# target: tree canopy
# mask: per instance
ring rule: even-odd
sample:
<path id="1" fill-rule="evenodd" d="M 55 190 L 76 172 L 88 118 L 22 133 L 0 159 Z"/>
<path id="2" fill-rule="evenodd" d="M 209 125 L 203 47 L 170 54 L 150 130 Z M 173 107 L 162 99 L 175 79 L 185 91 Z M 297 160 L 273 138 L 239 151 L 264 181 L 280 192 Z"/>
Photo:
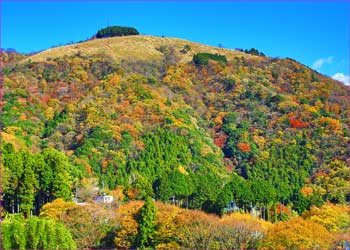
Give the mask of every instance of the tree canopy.
<path id="1" fill-rule="evenodd" d="M 119 36 L 138 35 L 139 35 L 139 33 L 136 29 L 131 27 L 115 26 L 110 26 L 99 30 L 98 31 L 96 35 L 97 38 L 102 38 Z"/>

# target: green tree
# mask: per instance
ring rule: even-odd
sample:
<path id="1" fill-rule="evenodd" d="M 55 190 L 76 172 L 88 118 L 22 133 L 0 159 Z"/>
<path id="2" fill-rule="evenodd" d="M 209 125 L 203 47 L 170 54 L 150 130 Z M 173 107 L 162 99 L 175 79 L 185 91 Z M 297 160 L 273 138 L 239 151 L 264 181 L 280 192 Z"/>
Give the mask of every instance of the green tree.
<path id="1" fill-rule="evenodd" d="M 61 224 L 47 219 L 40 219 L 36 216 L 26 219 L 19 215 L 15 215 L 5 219 L 1 224 L 1 228 L 3 244 L 2 246 L 4 250 L 17 249 L 76 249 L 76 245 L 72 238 L 69 230 Z"/>
<path id="2" fill-rule="evenodd" d="M 35 192 L 37 185 L 37 181 L 35 177 L 34 173 L 31 167 L 27 165 L 22 176 L 19 189 L 19 196 L 21 203 L 21 212 L 27 217 L 29 216 L 34 207 Z"/>
<path id="3" fill-rule="evenodd" d="M 52 148 L 48 148 L 43 150 L 42 154 L 46 163 L 52 171 L 53 176 L 52 185 L 52 192 L 53 198 L 62 198 L 66 200 L 71 200 L 71 188 L 72 184 L 71 167 L 66 156 L 62 153 Z"/>
<path id="4" fill-rule="evenodd" d="M 135 28 L 118 26 L 113 26 L 105 28 L 99 30 L 96 35 L 97 38 L 102 38 L 118 36 L 136 35 L 140 34 L 139 33 Z"/>
<path id="5" fill-rule="evenodd" d="M 193 56 L 193 62 L 197 65 L 208 65 L 209 60 L 213 60 L 219 62 L 223 64 L 227 64 L 227 59 L 225 55 L 214 54 L 206 53 L 198 53 Z"/>
<path id="6" fill-rule="evenodd" d="M 137 245 L 142 249 L 154 246 L 154 234 L 156 230 L 156 225 L 157 209 L 153 201 L 150 197 L 147 197 L 143 206 L 140 211 L 139 220 L 139 226 L 137 240 Z"/>

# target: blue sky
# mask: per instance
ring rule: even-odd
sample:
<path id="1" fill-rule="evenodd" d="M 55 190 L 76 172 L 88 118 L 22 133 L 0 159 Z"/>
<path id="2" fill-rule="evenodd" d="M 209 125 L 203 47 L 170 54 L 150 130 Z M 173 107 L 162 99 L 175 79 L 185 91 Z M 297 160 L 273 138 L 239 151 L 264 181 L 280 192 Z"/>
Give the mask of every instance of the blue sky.
<path id="1" fill-rule="evenodd" d="M 183 38 L 189 40 L 215 46 L 221 44 L 227 48 L 257 48 L 268 56 L 291 57 L 326 75 L 333 76 L 341 80 L 349 77 L 349 15 L 350 3 L 346 1 L 340 2 L 250 2 L 223 1 L 219 2 L 209 1 L 204 2 L 198 1 L 189 2 L 185 1 L 122 2 L 118 1 L 96 2 L 82 1 L 78 2 L 12 1 L 6 0 L 1 2 L 1 48 L 13 48 L 21 52 L 33 52 L 49 48 L 54 45 L 64 44 L 72 41 L 76 42 L 91 37 L 98 29 L 111 25 L 121 25 L 135 27 L 143 34 Z"/>

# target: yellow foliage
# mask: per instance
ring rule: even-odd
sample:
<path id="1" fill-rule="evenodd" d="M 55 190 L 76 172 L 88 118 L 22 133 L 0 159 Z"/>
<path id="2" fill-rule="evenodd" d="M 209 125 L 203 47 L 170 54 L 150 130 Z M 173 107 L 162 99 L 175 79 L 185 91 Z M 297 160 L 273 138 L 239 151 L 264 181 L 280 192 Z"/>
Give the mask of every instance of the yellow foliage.
<path id="1" fill-rule="evenodd" d="M 13 144 L 13 145 L 16 150 L 25 149 L 27 148 L 25 144 L 24 140 L 23 140 L 16 136 L 12 133 L 12 129 L 20 131 L 20 129 L 16 127 L 13 127 L 11 126 L 11 130 L 8 130 L 9 127 L 6 128 L 6 131 L 11 131 L 11 133 L 2 132 L 0 133 L 1 139 L 5 142 Z"/>
<path id="2" fill-rule="evenodd" d="M 125 197 L 125 196 L 123 192 L 124 192 L 124 187 L 119 185 L 118 185 L 115 189 L 111 191 L 111 193 L 115 201 L 122 201 Z"/>
<path id="3" fill-rule="evenodd" d="M 316 106 L 318 110 L 322 109 L 324 105 L 321 100 L 318 99 L 315 103 L 315 107 Z"/>
<path id="4" fill-rule="evenodd" d="M 242 138 L 245 140 L 247 140 L 249 136 L 249 133 L 247 132 L 243 132 L 242 134 Z"/>
<path id="5" fill-rule="evenodd" d="M 110 84 L 115 87 L 120 84 L 120 83 L 122 79 L 120 75 L 115 73 L 112 73 L 114 74 L 109 75 L 107 80 L 109 83 Z"/>
<path id="6" fill-rule="evenodd" d="M 185 168 L 181 165 L 179 166 L 178 167 L 179 172 L 185 175 L 188 175 L 188 173 Z"/>
<path id="7" fill-rule="evenodd" d="M 175 247 L 174 249 L 177 249 L 178 247 L 177 243 L 173 242 L 168 242 L 169 239 L 173 239 L 176 235 L 177 231 L 177 226 L 174 222 L 176 218 L 176 217 L 181 210 L 181 209 L 175 206 L 163 204 L 164 203 L 157 202 L 156 204 L 158 209 L 157 218 L 157 228 L 156 235 L 157 241 L 162 243 L 158 245 L 156 249 L 172 249 L 174 248 L 166 248 L 171 246 Z"/>
<path id="8" fill-rule="evenodd" d="M 66 111 L 69 113 L 73 113 L 77 110 L 77 106 L 72 103 L 70 103 L 66 105 Z"/>
<path id="9" fill-rule="evenodd" d="M 350 226 L 350 222 L 349 218 L 350 212 L 350 208 L 349 206 L 337 204 L 337 205 L 331 203 L 327 203 L 320 208 L 314 206 L 308 211 L 303 214 L 303 217 L 312 221 L 320 224 L 324 226 L 328 231 L 333 232 L 345 232 Z"/>
<path id="10" fill-rule="evenodd" d="M 316 107 L 315 106 L 311 106 L 307 104 L 304 104 L 304 112 L 313 113 L 317 113 L 318 111 Z"/>
<path id="11" fill-rule="evenodd" d="M 270 156 L 269 152 L 264 150 L 265 151 L 260 151 L 260 155 L 259 155 L 262 160 L 265 160 L 269 158 Z"/>
<path id="12" fill-rule="evenodd" d="M 296 102 L 292 101 L 283 101 L 278 104 L 278 109 L 282 111 L 286 112 L 294 110 L 298 107 L 298 104 Z"/>
<path id="13" fill-rule="evenodd" d="M 121 228 L 118 230 L 115 238 L 114 241 L 117 248 L 130 248 L 130 247 L 132 243 L 132 239 L 137 235 L 138 231 L 138 223 L 136 219 L 136 215 L 140 208 L 143 206 L 144 202 L 142 201 L 135 201 L 127 203 L 126 204 L 118 208 L 116 212 L 118 214 Z"/>
<path id="14" fill-rule="evenodd" d="M 48 106 L 54 108 L 56 108 L 60 103 L 60 101 L 59 100 L 55 98 L 51 98 L 48 102 Z"/>
<path id="15" fill-rule="evenodd" d="M 40 217 L 49 218 L 53 219 L 57 221 L 63 221 L 67 210 L 74 208 L 78 205 L 74 204 L 76 203 L 64 201 L 62 198 L 59 198 L 50 203 L 46 203 L 42 208 L 40 213 Z"/>
<path id="16" fill-rule="evenodd" d="M 254 135 L 252 138 L 255 143 L 259 148 L 263 148 L 266 142 L 264 137 L 262 136 L 260 136 Z"/>
<path id="17" fill-rule="evenodd" d="M 332 235 L 327 231 L 325 227 L 321 225 L 310 220 L 305 220 L 300 217 L 298 217 L 285 222 L 281 222 L 274 224 L 268 232 L 267 236 L 264 240 L 266 246 L 262 249 L 276 249 L 280 250 L 291 249 L 301 249 L 305 250 L 324 249 L 328 249 L 332 243 L 333 239 Z"/>
<path id="18" fill-rule="evenodd" d="M 48 107 L 44 112 L 44 116 L 46 120 L 48 120 L 53 119 L 54 115 L 54 109 L 52 107 Z"/>
<path id="19" fill-rule="evenodd" d="M 225 216 L 221 219 L 221 222 L 226 223 L 236 224 L 238 225 L 240 224 L 250 228 L 261 232 L 264 233 L 272 227 L 272 223 L 269 222 L 264 220 L 259 219 L 254 217 L 249 214 L 236 213 L 232 213 L 231 215 Z"/>
<path id="20" fill-rule="evenodd" d="M 182 249 L 180 245 L 177 243 L 173 241 L 166 243 L 161 243 L 157 245 L 155 249 L 158 250 L 171 250 Z"/>
<path id="21" fill-rule="evenodd" d="M 207 145 L 203 145 L 203 147 L 201 149 L 201 156 L 206 156 L 211 153 L 213 153 L 213 152 L 212 148 Z"/>

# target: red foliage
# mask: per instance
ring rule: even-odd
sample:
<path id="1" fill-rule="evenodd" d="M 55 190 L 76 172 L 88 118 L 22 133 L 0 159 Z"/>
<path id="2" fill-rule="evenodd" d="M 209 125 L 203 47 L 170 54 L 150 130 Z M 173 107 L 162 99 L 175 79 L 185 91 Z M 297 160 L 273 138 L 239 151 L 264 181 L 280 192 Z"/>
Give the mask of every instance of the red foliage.
<path id="1" fill-rule="evenodd" d="M 224 165 L 225 165 L 228 172 L 231 173 L 233 172 L 233 164 L 230 158 L 224 158 L 223 161 Z"/>
<path id="2" fill-rule="evenodd" d="M 218 131 L 222 128 L 222 125 L 217 125 L 216 127 L 215 125 L 215 130 Z"/>
<path id="3" fill-rule="evenodd" d="M 296 119 L 293 118 L 289 120 L 289 123 L 292 128 L 304 128 L 310 126 L 310 123 L 308 122 L 306 122 Z"/>
<path id="4" fill-rule="evenodd" d="M 285 206 L 280 203 L 279 204 L 278 203 L 276 207 L 277 211 L 277 214 L 286 214 L 290 215 L 290 210 L 289 208 Z"/>
<path id="5" fill-rule="evenodd" d="M 256 130 L 256 128 L 252 127 L 250 127 L 249 130 L 249 132 L 254 133 Z"/>
<path id="6" fill-rule="evenodd" d="M 43 94 L 41 98 L 42 102 L 47 103 L 48 103 L 51 98 L 50 95 L 46 94 Z"/>
<path id="7" fill-rule="evenodd" d="M 227 138 L 227 135 L 221 134 L 216 134 L 214 138 L 214 143 L 217 147 L 222 148 L 225 146 L 225 142 Z"/>

